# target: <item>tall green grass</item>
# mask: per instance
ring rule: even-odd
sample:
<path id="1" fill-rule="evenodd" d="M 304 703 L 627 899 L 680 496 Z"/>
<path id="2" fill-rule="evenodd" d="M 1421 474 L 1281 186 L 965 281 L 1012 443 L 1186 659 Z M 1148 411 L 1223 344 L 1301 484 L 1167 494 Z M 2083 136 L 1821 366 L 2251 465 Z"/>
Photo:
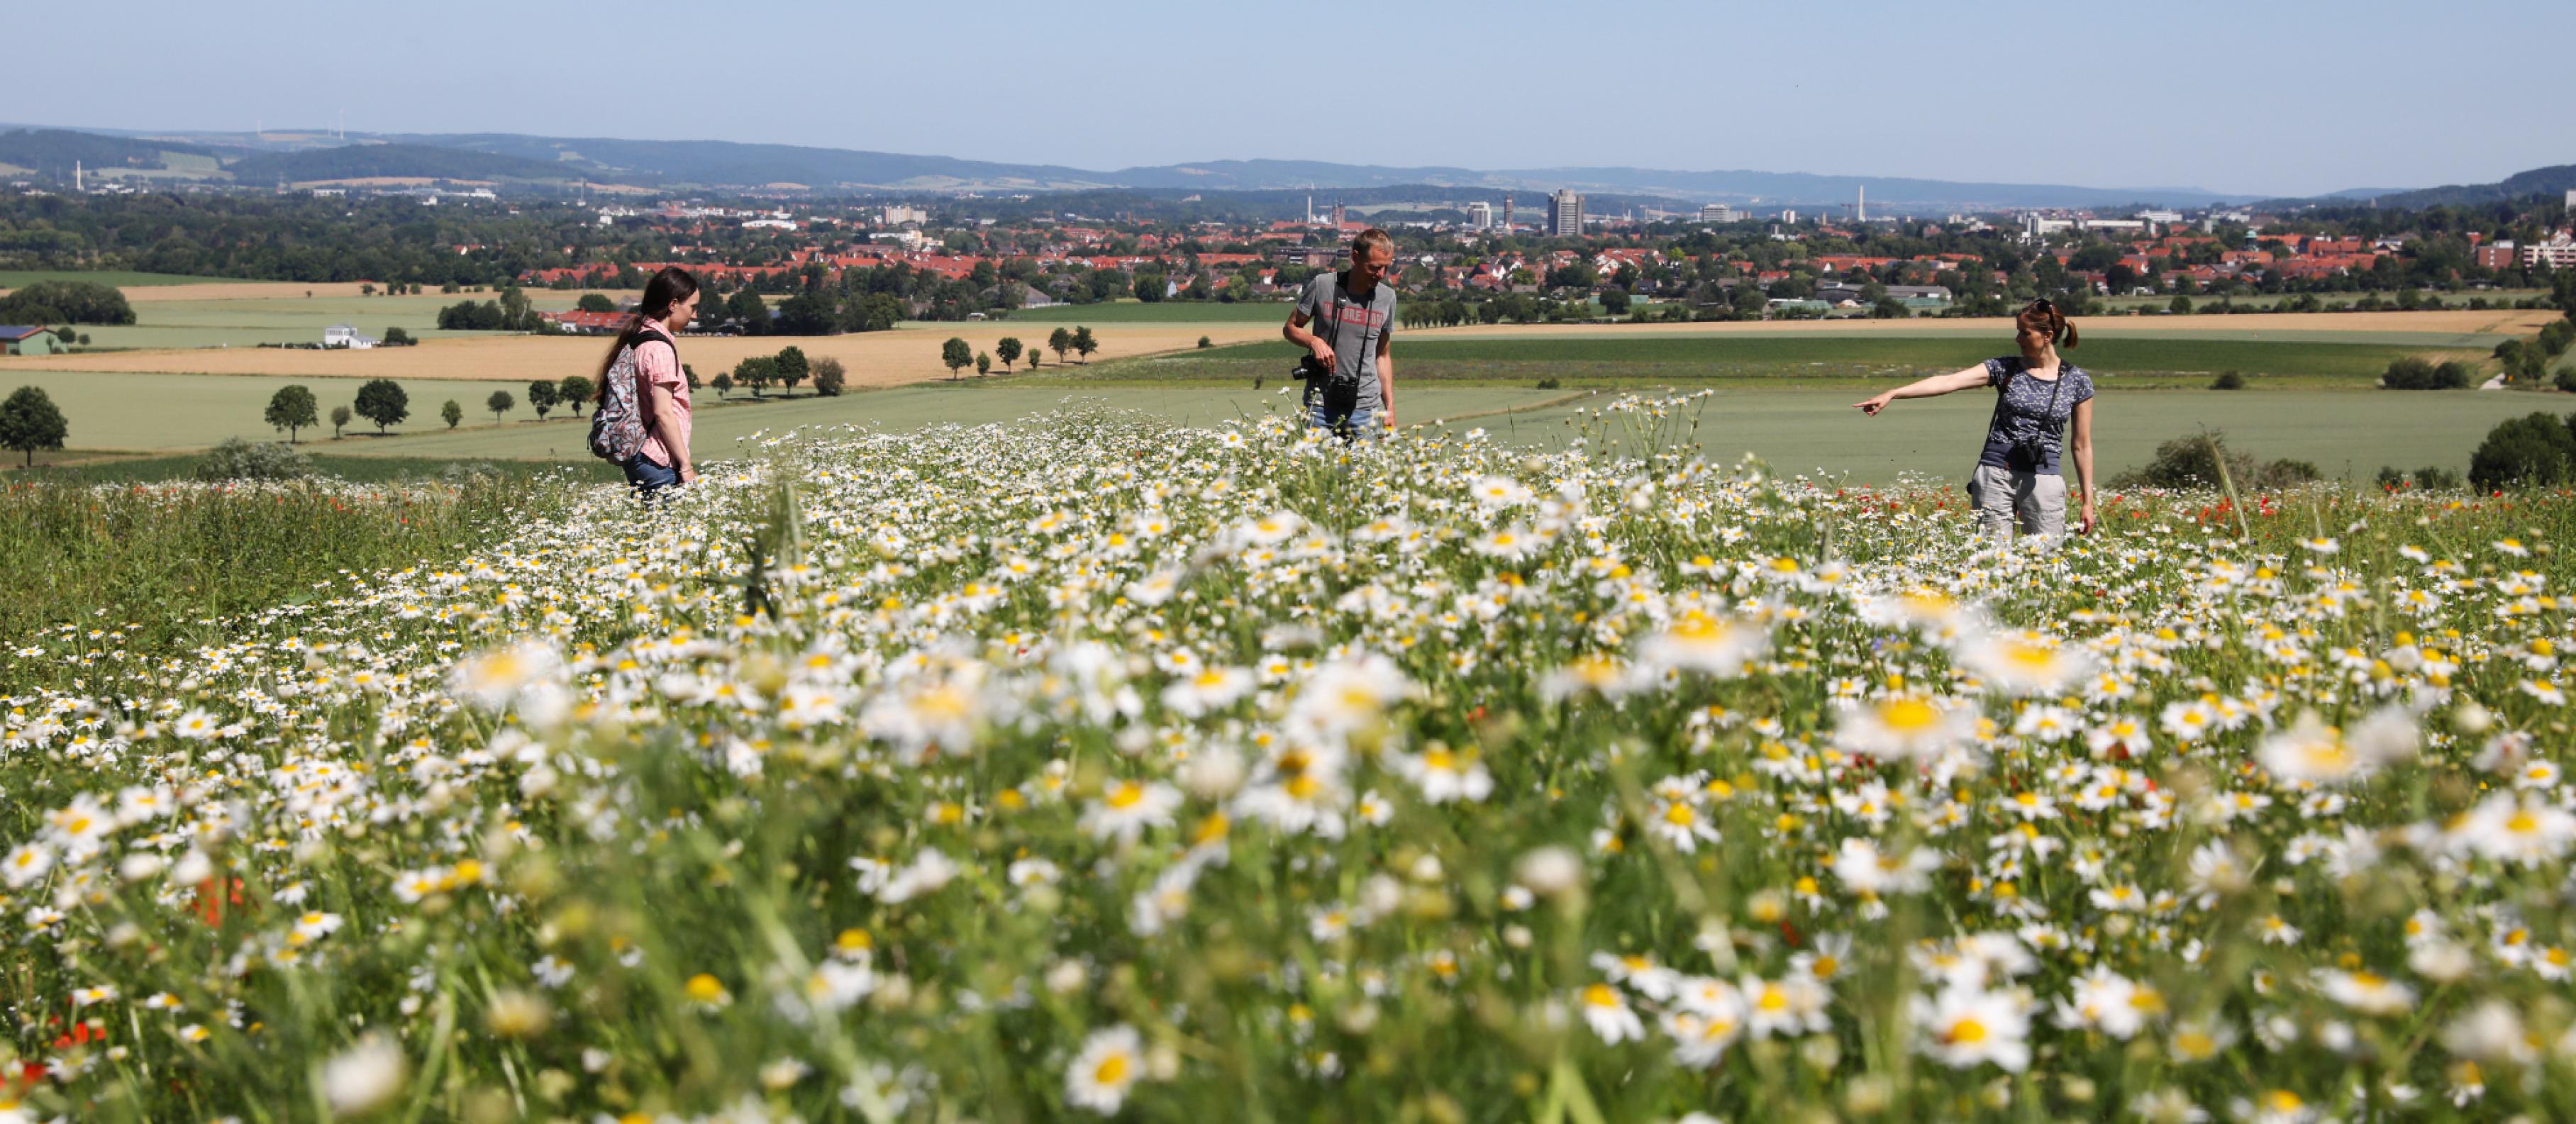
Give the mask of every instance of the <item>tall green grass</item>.
<path id="1" fill-rule="evenodd" d="M 101 648 L 156 653 L 220 638 L 223 617 L 323 595 L 345 573 L 434 562 L 458 554 L 485 536 L 555 509 L 570 491 L 562 479 L 468 474 L 459 483 L 361 486 L 341 482 L 215 485 L 180 483 L 76 486 L 16 483 L 0 489 L 0 643 L 15 647 L 50 629 L 90 634 Z M 18 692 L 38 682 L 78 675 L 71 667 L 20 662 L 0 672 L 0 692 Z"/>

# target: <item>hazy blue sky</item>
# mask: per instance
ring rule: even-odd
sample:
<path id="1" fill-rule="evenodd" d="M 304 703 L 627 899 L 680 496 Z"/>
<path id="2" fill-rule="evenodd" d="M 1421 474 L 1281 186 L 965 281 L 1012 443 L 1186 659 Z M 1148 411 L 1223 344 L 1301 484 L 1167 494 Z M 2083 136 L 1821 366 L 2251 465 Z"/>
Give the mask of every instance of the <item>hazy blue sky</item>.
<path id="1" fill-rule="evenodd" d="M 2081 3 L 1402 3 L 832 3 L 579 5 L 552 0 L 230 4 L 112 1 L 49 7 L 34 49 L 12 52 L 0 120 L 78 126 L 221 129 L 328 124 L 344 109 L 350 130 L 722 139 L 803 144 L 1095 168 L 1260 157 L 1487 168 L 1597 165 L 1813 172 L 2294 194 L 2481 181 L 2576 158 L 2565 67 L 2516 47 L 2576 39 L 2576 4 L 2565 0 Z"/>

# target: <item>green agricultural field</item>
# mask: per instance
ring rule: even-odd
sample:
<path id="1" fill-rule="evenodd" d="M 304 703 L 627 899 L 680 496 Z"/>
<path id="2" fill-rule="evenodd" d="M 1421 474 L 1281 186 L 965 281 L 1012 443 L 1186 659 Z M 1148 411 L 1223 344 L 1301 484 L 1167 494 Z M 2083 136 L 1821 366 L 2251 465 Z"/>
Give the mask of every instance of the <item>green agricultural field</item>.
<path id="1" fill-rule="evenodd" d="M 1144 323 L 1234 323 L 1268 321 L 1283 322 L 1293 305 L 1285 301 L 1230 303 L 1177 301 L 1147 303 L 1130 300 L 1086 305 L 1063 305 L 1016 311 L 1007 318 L 1016 322 L 1079 324 Z"/>
<path id="2" fill-rule="evenodd" d="M 40 281 L 55 280 L 85 281 L 117 287 L 155 286 L 236 282 L 240 279 L 129 271 L 0 270 L 0 290 L 13 289 Z"/>
<path id="3" fill-rule="evenodd" d="M 1735 335 L 1436 337 L 1405 342 L 1397 350 L 1399 381 L 1525 386 L 1550 377 L 1571 388 L 1759 382 L 1858 387 L 1963 368 L 2008 350 L 1990 335 Z M 2392 360 L 2423 348 L 2379 343 L 2173 338 L 2159 334 L 2151 337 L 2095 337 L 2069 356 L 2109 384 L 2132 387 L 2202 387 L 2219 371 L 2235 370 L 2261 385 L 2289 387 L 2369 387 Z M 1087 374 L 1051 376 L 1066 383 L 1142 382 L 1175 385 L 1249 384 L 1258 373 L 1283 371 L 1295 358 L 1288 344 L 1263 342 L 1180 355 L 1105 363 Z"/>
<path id="4" fill-rule="evenodd" d="M 2382 464 L 2463 468 L 2477 441 L 2499 420 L 2537 410 L 2564 411 L 2576 400 L 2545 394 L 2487 392 L 2283 391 L 2125 393 L 2129 384 L 2105 378 L 2097 461 L 2106 475 L 2145 461 L 2157 442 L 2215 427 L 2261 457 L 2311 460 L 2329 475 L 2365 479 Z M 824 398 L 719 399 L 709 390 L 697 394 L 697 439 L 702 458 L 722 460 L 755 434 L 849 424 L 905 431 L 936 424 L 1008 421 L 1073 405 L 1098 404 L 1192 425 L 1292 409 L 1296 384 L 1273 380 L 1255 392 L 1248 374 L 1236 385 L 1110 381 L 1072 385 L 1036 380 L 921 386 Z M 1860 420 L 1848 407 L 1863 394 L 1862 384 L 1784 387 L 1779 380 L 1721 382 L 1697 412 L 1706 454 L 1725 461 L 1752 451 L 1784 470 L 1821 469 L 1879 482 L 1910 472 L 1957 477 L 1972 455 L 1990 401 L 1977 392 L 1903 404 L 1875 419 Z M 271 438 L 261 411 L 285 378 L 29 372 L 0 388 L 29 383 L 45 387 L 71 420 L 71 452 L 38 460 L 79 460 L 79 450 L 194 451 L 229 437 Z M 304 432 L 306 450 L 333 456 L 410 458 L 425 461 L 495 459 L 585 461 L 586 422 L 561 413 L 537 423 L 519 383 L 414 381 L 411 419 L 386 438 L 361 419 L 336 443 L 325 426 Z M 1480 427 L 1515 443 L 1562 439 L 1579 410 L 1609 402 L 1610 394 L 1574 384 L 1560 391 L 1452 380 L 1418 380 L 1418 365 L 1399 385 L 1399 416 L 1407 425 L 1449 419 L 1453 430 Z M 305 379 L 327 409 L 353 399 L 358 379 Z M 498 427 L 480 404 L 496 388 L 522 401 Z M 450 432 L 437 419 L 438 404 L 450 397 L 468 410 L 464 427 Z"/>
<path id="5" fill-rule="evenodd" d="M 2576 407 L 2576 397 L 2467 391 L 2447 392 L 2181 391 L 2128 395 L 2108 386 L 2096 401 L 2096 466 L 2104 479 L 2148 461 L 2159 443 L 2209 430 L 2223 431 L 2230 446 L 2262 458 L 2310 461 L 2326 476 L 2367 483 L 2382 464 L 2408 469 L 2434 465 L 2464 473 L 2472 451 L 2496 422 L 2538 411 L 2564 414 Z M 1873 419 L 1851 407 L 1860 396 L 1847 390 L 1719 390 L 1682 411 L 1697 420 L 1696 441 L 1707 458 L 1725 463 L 1750 451 L 1782 473 L 1847 474 L 1856 481 L 1885 484 L 1909 473 L 1963 481 L 1977 454 L 1992 405 L 1991 396 L 1974 390 L 1935 399 L 1899 402 Z M 1605 394 L 1481 423 L 1498 439 L 1535 447 L 1563 441 L 1616 396 Z M 1614 417 L 1603 435 L 1617 437 L 1625 428 Z"/>
<path id="6" fill-rule="evenodd" d="M 70 421 L 69 452 L 40 455 L 37 460 L 79 460 L 81 452 L 198 450 L 231 437 L 259 440 L 281 437 L 261 420 L 268 400 L 280 387 L 298 382 L 314 390 L 326 422 L 302 434 L 306 451 L 343 456 L 388 456 L 448 460 L 481 458 L 586 460 L 587 422 L 560 410 L 541 423 L 526 404 L 526 383 L 416 380 L 402 383 L 410 398 L 410 418 L 388 437 L 377 437 L 373 425 L 359 418 L 334 442 L 327 419 L 331 407 L 351 403 L 362 379 L 31 371 L 0 375 L 0 396 L 24 384 L 44 388 Z M 821 398 L 809 394 L 755 399 L 739 392 L 724 400 L 704 388 L 695 395 L 695 435 L 704 457 L 730 456 L 733 442 L 758 432 L 822 425 L 871 424 L 902 431 L 947 422 L 974 424 L 1010 420 L 1080 402 L 1102 403 L 1196 426 L 1287 407 L 1278 389 L 1115 387 L 1099 391 L 1005 383 L 922 386 Z M 1446 388 L 1421 390 L 1400 400 L 1406 422 L 1519 408 L 1566 399 L 1568 395 L 1520 388 Z M 481 406 L 494 390 L 508 391 L 519 402 L 501 425 Z M 451 433 L 438 418 L 439 405 L 452 397 L 467 411 L 462 427 Z"/>
<path id="7" fill-rule="evenodd" d="M 440 330 L 436 326 L 438 310 L 464 300 L 496 300 L 496 293 L 428 294 L 364 297 L 296 297 L 136 302 L 137 324 L 126 326 L 94 326 L 83 328 L 95 349 L 228 347 L 246 347 L 266 343 L 319 343 L 325 328 L 346 322 L 365 335 L 381 338 L 389 327 L 400 327 L 418 339 L 491 334 Z M 540 310 L 555 311 L 571 309 L 579 294 L 529 291 L 532 304 Z"/>
<path id="8" fill-rule="evenodd" d="M 24 384 L 42 387 L 66 416 L 70 429 L 68 447 L 75 450 L 163 451 L 200 449 L 231 437 L 258 440 L 283 437 L 262 421 L 266 405 L 280 387 L 303 384 L 315 393 L 324 423 L 301 433 L 306 446 L 328 445 L 340 453 L 377 441 L 374 425 L 360 418 L 350 422 L 345 440 L 332 444 L 328 416 L 333 407 L 351 404 L 364 380 L 344 378 L 0 371 L 0 396 Z M 410 417 L 399 429 L 410 434 L 445 427 L 437 416 L 442 402 L 453 397 L 466 412 L 464 426 L 491 425 L 494 417 L 482 407 L 493 390 L 507 390 L 518 403 L 508 418 L 535 422 L 533 411 L 525 404 L 527 383 L 416 380 L 401 383 L 409 396 Z M 566 428 L 566 451 L 578 451 L 583 437 Z"/>
<path id="9" fill-rule="evenodd" d="M 737 444 L 757 435 L 852 424 L 902 432 L 945 423 L 978 424 L 1009 421 L 1061 409 L 1104 406 L 1198 427 L 1293 408 L 1294 398 L 1274 383 L 1260 393 L 1250 389 L 1117 387 L 1088 390 L 1012 385 L 928 385 L 823 398 L 803 397 L 750 404 L 737 395 L 730 404 L 719 404 L 710 392 L 699 392 L 693 437 L 698 457 L 713 461 L 736 455 Z M 562 422 L 443 432 L 423 430 L 397 440 L 368 443 L 352 452 L 438 458 L 539 458 L 584 456 L 585 429 Z M 1401 396 L 1399 419 L 1409 423 L 1450 417 L 1480 425 L 1507 412 L 1567 401 L 1567 394 L 1518 388 L 1437 388 Z"/>

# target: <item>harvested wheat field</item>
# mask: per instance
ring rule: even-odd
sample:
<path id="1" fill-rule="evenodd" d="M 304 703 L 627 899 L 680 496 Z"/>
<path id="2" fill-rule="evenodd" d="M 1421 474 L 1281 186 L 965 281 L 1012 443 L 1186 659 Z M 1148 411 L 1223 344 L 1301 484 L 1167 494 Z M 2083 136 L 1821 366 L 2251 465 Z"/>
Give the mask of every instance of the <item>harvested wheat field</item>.
<path id="1" fill-rule="evenodd" d="M 362 296 L 360 287 L 363 282 L 332 282 L 211 281 L 200 283 L 121 287 L 121 291 L 131 303 L 150 303 L 174 301 L 251 300 L 297 298 L 354 298 Z"/>
<path id="2" fill-rule="evenodd" d="M 2481 335 L 2529 335 L 2562 315 L 2555 309 L 2441 310 L 2437 311 L 2087 317 L 2076 319 L 2082 332 L 2113 334 L 2222 333 L 2256 339 L 2276 334 L 2369 336 L 2386 333 Z M 1986 318 L 1785 320 L 1635 324 L 1477 325 L 1409 332 L 1411 336 L 1542 336 L 1874 333 L 1890 335 L 1989 334 L 2008 338 L 2013 330 L 2009 317 Z"/>
<path id="3" fill-rule="evenodd" d="M 325 351 L 261 348 L 137 350 L 104 354 L 0 358 L 0 372 L 31 370 L 306 377 L 389 378 L 411 380 L 529 381 L 595 372 L 609 343 L 605 337 L 506 336 L 431 340 L 415 347 Z M 951 374 L 940 362 L 944 340 L 961 337 L 977 351 L 989 353 L 998 339 L 1013 335 L 1029 346 L 1042 345 L 1053 325 L 981 323 L 939 325 L 827 337 L 691 337 L 681 343 L 682 359 L 708 381 L 748 356 L 772 354 L 793 344 L 811 359 L 838 358 L 848 367 L 848 384 L 854 388 L 885 387 L 945 379 Z M 1101 348 L 1091 359 L 1098 361 L 1193 348 L 1203 335 L 1218 345 L 1275 337 L 1277 328 L 1262 324 L 1122 325 L 1094 331 Z M 1056 356 L 1046 354 L 1047 366 L 1057 366 Z"/>

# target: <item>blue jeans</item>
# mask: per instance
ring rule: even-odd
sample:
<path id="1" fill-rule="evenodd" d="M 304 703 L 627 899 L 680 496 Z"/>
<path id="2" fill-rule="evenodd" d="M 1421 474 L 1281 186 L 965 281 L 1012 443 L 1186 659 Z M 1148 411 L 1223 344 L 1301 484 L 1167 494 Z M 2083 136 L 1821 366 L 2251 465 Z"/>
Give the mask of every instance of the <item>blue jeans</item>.
<path id="1" fill-rule="evenodd" d="M 660 491 L 677 486 L 680 479 L 675 469 L 659 464 L 640 452 L 622 464 L 626 479 L 639 497 L 650 500 Z"/>
<path id="2" fill-rule="evenodd" d="M 1373 396 L 1363 402 L 1356 382 L 1340 383 L 1312 380 L 1307 383 L 1305 396 L 1306 420 L 1308 428 L 1326 430 L 1348 441 L 1354 439 L 1376 440 L 1382 436 L 1382 428 L 1377 422 L 1379 399 Z"/>

